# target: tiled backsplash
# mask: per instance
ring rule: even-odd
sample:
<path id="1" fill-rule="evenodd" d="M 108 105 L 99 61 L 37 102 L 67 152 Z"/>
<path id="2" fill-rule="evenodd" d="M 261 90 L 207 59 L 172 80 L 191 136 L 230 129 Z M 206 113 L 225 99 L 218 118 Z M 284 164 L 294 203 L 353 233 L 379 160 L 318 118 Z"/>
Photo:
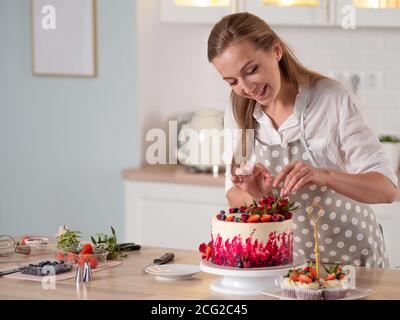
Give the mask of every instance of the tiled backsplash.
<path id="1" fill-rule="evenodd" d="M 139 72 L 139 87 L 140 123 L 144 124 L 142 135 L 150 128 L 165 127 L 166 121 L 178 113 L 189 112 L 201 107 L 213 107 L 222 109 L 229 103 L 229 89 L 207 60 L 207 39 L 212 26 L 195 24 L 168 24 L 160 22 L 155 1 L 139 0 L 138 4 Z M 381 72 L 381 84 L 376 88 L 364 88 L 361 82 L 360 98 L 364 103 L 368 122 L 377 133 L 400 134 L 400 82 L 398 78 L 400 71 L 400 29 L 358 29 L 351 31 L 346 31 L 338 27 L 275 27 L 274 29 L 293 50 L 303 64 L 325 74 L 334 74 L 342 72 L 354 73 Z"/>
<path id="2" fill-rule="evenodd" d="M 351 31 L 346 31 L 339 28 L 275 28 L 276 32 L 289 44 L 303 63 L 307 66 L 325 74 L 336 75 L 343 72 L 361 74 L 360 92 L 358 94 L 364 104 L 368 120 L 370 124 L 378 134 L 385 133 L 391 133 L 400 134 L 400 85 L 399 77 L 400 73 L 400 29 L 358 29 Z M 367 74 L 380 72 L 380 79 L 375 87 L 370 86 L 367 81 Z"/>

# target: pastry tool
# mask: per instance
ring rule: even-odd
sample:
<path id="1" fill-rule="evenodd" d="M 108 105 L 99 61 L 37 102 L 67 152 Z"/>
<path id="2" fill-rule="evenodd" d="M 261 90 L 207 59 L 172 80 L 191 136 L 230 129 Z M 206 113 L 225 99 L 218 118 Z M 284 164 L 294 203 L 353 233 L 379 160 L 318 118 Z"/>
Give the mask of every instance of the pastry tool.
<path id="1" fill-rule="evenodd" d="M 11 256 L 16 253 L 18 253 L 28 255 L 31 253 L 31 247 L 29 246 L 23 246 L 18 243 L 14 238 L 8 235 L 0 235 L 0 257 L 7 257 Z"/>
<path id="2" fill-rule="evenodd" d="M 311 206 L 307 207 L 306 210 L 310 219 L 310 220 L 314 222 L 314 240 L 315 244 L 314 249 L 316 264 L 316 268 L 317 278 L 319 282 L 320 276 L 320 255 L 318 241 L 318 223 L 322 216 L 324 215 L 325 211 L 321 206 L 319 202 L 315 201 L 315 198 Z M 318 210 L 316 214 L 313 212 L 316 207 Z"/>
<path id="3" fill-rule="evenodd" d="M 2 271 L 0 271 L 0 277 L 6 275 L 15 273 L 20 272 L 21 268 L 22 267 L 19 267 L 15 268 Z"/>
<path id="4" fill-rule="evenodd" d="M 143 268 L 143 272 L 146 273 L 145 269 L 146 270 L 148 268 L 157 268 L 158 265 L 164 264 L 174 259 L 175 256 L 174 253 L 168 252 L 166 253 L 160 257 L 153 260 L 153 263 L 152 263 L 148 265 Z"/>
<path id="5" fill-rule="evenodd" d="M 117 244 L 118 249 L 121 251 L 132 251 L 139 250 L 141 249 L 141 245 L 134 243 L 120 243 L 122 244 Z"/>

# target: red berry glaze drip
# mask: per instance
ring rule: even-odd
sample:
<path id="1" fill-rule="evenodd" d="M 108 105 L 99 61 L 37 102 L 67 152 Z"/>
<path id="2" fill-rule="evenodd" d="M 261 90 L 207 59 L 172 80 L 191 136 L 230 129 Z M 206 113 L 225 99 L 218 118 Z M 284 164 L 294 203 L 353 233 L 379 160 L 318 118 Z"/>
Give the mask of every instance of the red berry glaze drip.
<path id="1" fill-rule="evenodd" d="M 211 254 L 207 257 L 203 255 L 203 259 L 207 260 L 211 259 L 211 262 L 217 265 L 232 267 L 247 268 L 268 267 L 288 264 L 293 262 L 293 231 L 282 232 L 284 233 L 271 232 L 269 235 L 269 240 L 265 244 L 257 240 L 253 241 L 252 236 L 246 239 L 244 244 L 240 236 L 236 236 L 231 240 L 229 239 L 224 241 L 219 235 L 207 245 L 203 244 L 199 245 L 204 253 L 205 249 L 211 247 Z"/>

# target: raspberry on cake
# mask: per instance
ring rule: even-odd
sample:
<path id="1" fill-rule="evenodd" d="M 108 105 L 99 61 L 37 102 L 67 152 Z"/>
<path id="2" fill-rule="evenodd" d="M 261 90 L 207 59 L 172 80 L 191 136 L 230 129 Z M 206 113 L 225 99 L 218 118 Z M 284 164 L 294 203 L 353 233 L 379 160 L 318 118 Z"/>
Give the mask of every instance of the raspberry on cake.
<path id="1" fill-rule="evenodd" d="M 202 260 L 208 260 L 217 265 L 232 267 L 246 268 L 269 267 L 290 264 L 293 260 L 293 224 L 292 217 L 293 213 L 297 208 L 294 202 L 290 203 L 288 199 L 281 199 L 272 195 L 269 195 L 257 203 L 255 200 L 252 205 L 238 208 L 230 208 L 227 215 L 223 209 L 213 217 L 211 228 L 211 241 L 207 244 L 201 244 L 199 250 L 202 254 Z M 205 254 L 207 249 L 210 254 Z"/>

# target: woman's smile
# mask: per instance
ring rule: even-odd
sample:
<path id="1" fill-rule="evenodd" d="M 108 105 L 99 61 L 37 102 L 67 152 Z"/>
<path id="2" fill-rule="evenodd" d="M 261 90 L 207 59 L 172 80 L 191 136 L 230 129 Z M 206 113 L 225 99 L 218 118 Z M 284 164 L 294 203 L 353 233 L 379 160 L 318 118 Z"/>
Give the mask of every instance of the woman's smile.
<path id="1" fill-rule="evenodd" d="M 226 16 L 212 28 L 208 41 L 208 59 L 231 88 L 231 106 L 226 108 L 223 128 L 230 133 L 239 128 L 247 133 L 251 129 L 251 137 L 228 135 L 232 145 L 224 150 L 227 167 L 225 192 L 231 208 L 240 207 L 244 203 L 259 200 L 280 188 L 282 197 L 290 196 L 292 203 L 305 204 L 297 214 L 303 219 L 296 219 L 295 243 L 296 254 L 306 259 L 317 259 L 313 250 L 313 237 L 305 209 L 308 199 L 317 200 L 326 206 L 326 213 L 341 207 L 341 211 L 345 210 L 339 219 L 333 211 L 321 225 L 321 241 L 327 254 L 321 259 L 325 263 L 335 263 L 339 260 L 347 264 L 384 268 L 389 264 L 381 228 L 368 204 L 393 203 L 398 195 L 398 179 L 386 156 L 381 151 L 381 145 L 372 129 L 364 122 L 365 116 L 354 95 L 337 81 L 324 76 L 303 66 L 289 48 L 263 19 L 249 13 L 242 12 Z M 298 101 L 299 121 L 288 127 L 281 126 L 295 110 Z M 254 169 L 251 174 L 243 174 L 242 165 L 247 165 L 250 158 Z M 364 224 L 363 231 L 356 225 L 360 222 Z M 351 221 L 344 229 L 342 224 L 346 221 Z M 266 115 L 271 122 L 261 121 Z M 345 159 L 342 164 L 337 163 L 336 159 Z M 328 148 L 333 157 L 327 157 Z M 275 134 L 279 128 L 282 134 Z M 377 157 L 370 157 L 371 151 Z M 377 168 L 372 173 L 371 167 Z"/>
<path id="2" fill-rule="evenodd" d="M 267 87 L 269 86 L 265 85 L 260 90 L 258 94 L 259 95 L 254 96 L 254 99 L 258 101 L 263 99 L 265 96 L 267 92 Z"/>

